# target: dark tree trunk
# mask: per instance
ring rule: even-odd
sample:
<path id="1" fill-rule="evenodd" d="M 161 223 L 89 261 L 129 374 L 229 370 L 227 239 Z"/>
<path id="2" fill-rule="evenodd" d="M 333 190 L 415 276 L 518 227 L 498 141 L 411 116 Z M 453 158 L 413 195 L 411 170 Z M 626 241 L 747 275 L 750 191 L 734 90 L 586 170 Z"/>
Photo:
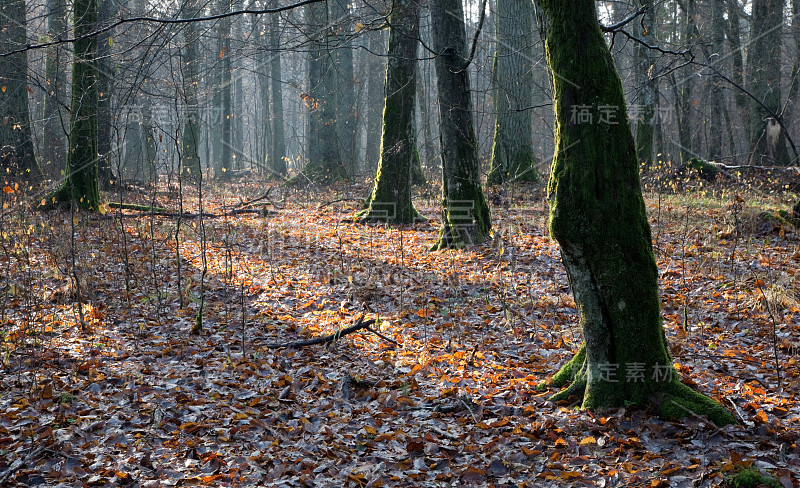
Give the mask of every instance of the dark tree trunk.
<path id="1" fill-rule="evenodd" d="M 269 29 L 270 45 L 273 51 L 271 57 L 271 98 L 272 122 L 271 167 L 273 172 L 282 177 L 286 176 L 287 172 L 286 151 L 284 127 L 281 60 L 280 51 L 280 32 L 279 17 L 276 13 L 270 16 Z M 273 8 L 277 7 L 277 0 L 273 0 L 271 4 Z"/>
<path id="2" fill-rule="evenodd" d="M 220 159 L 218 161 L 218 166 L 215 170 L 215 178 L 222 180 L 228 180 L 231 175 L 233 160 L 232 119 L 234 115 L 232 111 L 232 91 L 233 87 L 232 58 L 233 54 L 230 49 L 231 33 L 231 18 L 227 17 L 219 20 L 221 66 L 220 67 L 220 81 L 221 135 Z M 221 0 L 220 5 L 221 12 L 227 12 L 230 8 L 230 2 Z"/>
<path id="3" fill-rule="evenodd" d="M 52 173 L 54 164 L 59 170 L 64 167 L 64 159 L 66 155 L 66 135 L 68 131 L 67 96 L 67 83 L 66 76 L 70 52 L 63 46 L 51 46 L 46 50 L 45 73 L 45 82 L 46 92 L 43 111 L 44 120 L 42 152 L 42 167 L 47 174 Z M 48 14 L 48 34 L 50 39 L 67 37 L 67 9 L 65 0 L 47 0 Z"/>
<path id="4" fill-rule="evenodd" d="M 96 31 L 98 16 L 96 0 L 76 0 L 74 6 L 75 30 L 74 56 L 72 72 L 72 93 L 69 147 L 67 158 L 66 179 L 60 188 L 45 198 L 45 207 L 71 202 L 84 209 L 95 211 L 100 210 L 100 198 L 98 186 L 98 127 L 97 120 L 98 98 L 98 73 L 96 36 L 90 34 Z"/>
<path id="5" fill-rule="evenodd" d="M 412 181 L 412 168 L 420 165 L 415 146 L 414 121 L 416 93 L 416 55 L 419 31 L 419 17 L 420 5 L 417 0 L 392 0 L 391 27 L 388 52 L 388 64 L 385 84 L 387 93 L 383 115 L 381 154 L 372 192 L 367 204 L 367 209 L 362 216 L 362 220 L 382 220 L 402 224 L 422 219 L 413 206 L 411 195 Z"/>
<path id="6" fill-rule="evenodd" d="M 198 68 L 200 61 L 200 41 L 197 23 L 190 23 L 186 25 L 185 36 L 185 42 L 183 52 L 183 63 L 184 67 L 183 80 L 184 97 L 183 102 L 183 134 L 181 140 L 181 176 L 191 178 L 199 182 L 202 176 L 199 153 L 200 133 L 200 125 L 198 101 L 198 87 L 199 83 Z M 187 18 L 194 18 L 198 13 L 198 0 L 190 0 L 183 15 Z"/>
<path id="7" fill-rule="evenodd" d="M 782 114 L 781 83 L 781 47 L 784 0 L 753 0 L 749 49 L 747 57 L 748 86 L 750 93 L 770 109 L 772 115 L 759 103 L 754 100 L 749 100 L 749 126 L 748 137 L 751 164 L 788 164 L 790 159 L 786 146 L 785 135 L 773 114 L 780 118 Z"/>
<path id="8" fill-rule="evenodd" d="M 0 62 L 0 164 L 20 178 L 38 181 L 42 176 L 34 154 L 29 108 L 28 66 L 27 52 L 24 51 L 4 57 Z M 0 36 L 0 52 L 7 52 L 24 48 L 27 43 L 26 5 L 24 0 L 0 0 L 0 12 L 3 18 L 3 27 Z"/>
<path id="9" fill-rule="evenodd" d="M 657 404 L 661 415 L 680 418 L 691 412 L 708 415 L 718 424 L 733 423 L 733 417 L 717 403 L 682 384 L 673 368 L 661 320 L 658 286 L 658 273 L 652 248 L 651 234 L 639 181 L 639 170 L 634 142 L 628 122 L 621 82 L 599 27 L 594 0 L 540 0 L 550 19 L 546 47 L 554 91 L 556 126 L 556 149 L 548 189 L 551 234 L 560 244 L 562 257 L 580 314 L 584 342 L 576 356 L 552 378 L 555 386 L 571 385 L 554 396 L 554 401 L 576 395 L 584 408 L 618 407 L 630 402 L 640 405 Z M 573 118 L 574 106 L 615 107 L 616 118 L 584 124 Z"/>
<path id="10" fill-rule="evenodd" d="M 492 91 L 495 114 L 494 134 L 490 169 L 487 179 L 487 185 L 501 184 L 505 182 L 537 181 L 539 177 L 535 167 L 532 121 L 529 107 L 533 105 L 533 70 L 534 59 L 530 33 L 533 29 L 533 3 L 529 0 L 498 0 L 495 12 L 496 49 L 492 75 Z"/>
<path id="11" fill-rule="evenodd" d="M 97 36 L 98 54 L 98 70 L 99 75 L 98 86 L 98 178 L 100 187 L 104 189 L 110 188 L 116 180 L 111 164 L 112 142 L 112 129 L 113 117 L 111 106 L 112 95 L 114 88 L 113 64 L 111 60 L 113 39 L 113 30 L 107 30 Z M 109 23 L 115 12 L 115 4 L 110 1 L 99 1 L 98 24 L 101 28 Z"/>
<path id="12" fill-rule="evenodd" d="M 430 3 L 433 32 L 433 49 L 437 54 L 435 62 L 437 78 L 442 159 L 442 226 L 434 249 L 461 247 L 482 242 L 489 234 L 491 227 L 491 217 L 479 179 L 479 167 L 477 142 L 474 129 L 469 74 L 466 64 L 466 38 L 462 4 L 461 0 L 442 0 Z"/>
<path id="13" fill-rule="evenodd" d="M 634 49 L 638 93 L 637 100 L 640 109 L 635 119 L 636 125 L 636 149 L 639 162 L 645 169 L 650 168 L 653 162 L 653 148 L 657 108 L 658 108 L 657 87 L 658 81 L 654 79 L 654 74 L 656 59 L 654 51 L 638 43 Z M 635 23 L 634 27 L 636 35 L 644 41 L 651 45 L 655 45 L 654 36 L 654 30 L 656 23 L 657 8 L 652 0 L 641 0 L 641 6 L 646 9 L 641 21 Z"/>
<path id="14" fill-rule="evenodd" d="M 307 147 L 308 161 L 304 170 L 307 177 L 313 180 L 326 182 L 346 178 L 349 170 L 342 162 L 339 149 L 336 118 L 338 102 L 336 76 L 333 55 L 330 48 L 330 38 L 326 3 L 318 3 L 307 6 L 305 11 L 306 23 L 309 29 L 309 47 L 308 62 L 309 84 L 307 96 L 305 101 L 308 108 L 308 136 Z"/>
<path id="15" fill-rule="evenodd" d="M 337 135 L 339 142 L 339 150 L 343 166 L 347 168 L 348 176 L 354 176 L 358 170 L 356 138 L 357 130 L 356 100 L 355 91 L 355 77 L 353 63 L 353 50 L 348 38 L 350 34 L 344 31 L 349 24 L 349 0 L 329 0 L 332 20 L 337 27 L 335 59 L 336 67 L 338 100 L 337 107 Z"/>

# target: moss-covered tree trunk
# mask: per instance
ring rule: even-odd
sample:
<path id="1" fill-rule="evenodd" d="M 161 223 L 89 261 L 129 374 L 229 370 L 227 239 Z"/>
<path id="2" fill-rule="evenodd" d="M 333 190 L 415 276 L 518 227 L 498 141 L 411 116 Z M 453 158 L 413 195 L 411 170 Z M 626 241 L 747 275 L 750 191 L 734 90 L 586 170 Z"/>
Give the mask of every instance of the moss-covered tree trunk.
<path id="1" fill-rule="evenodd" d="M 381 155 L 371 195 L 367 202 L 367 208 L 362 215 L 362 220 L 383 220 L 401 224 L 410 223 L 421 218 L 414 208 L 411 195 L 412 181 L 412 167 L 419 165 L 419 158 L 414 158 L 416 151 L 413 119 L 415 112 L 416 90 L 416 56 L 419 33 L 419 17 L 420 5 L 417 0 L 393 0 L 390 21 L 391 26 L 388 51 L 388 61 L 385 84 L 387 93 L 384 106 L 381 146 Z"/>
<path id="2" fill-rule="evenodd" d="M 437 78 L 442 164 L 442 226 L 434 249 L 461 247 L 482 242 L 489 234 L 491 227 L 491 217 L 479 179 L 479 165 L 477 153 L 477 141 L 474 130 L 469 75 L 466 63 L 466 37 L 462 4 L 461 0 L 443 0 L 430 3 L 432 25 L 433 49 L 436 53 L 435 66 Z"/>
<path id="3" fill-rule="evenodd" d="M 95 211 L 100 210 L 100 198 L 98 186 L 98 125 L 97 121 L 98 101 L 98 75 L 96 36 L 90 34 L 96 31 L 98 16 L 96 0 L 76 0 L 74 4 L 74 23 L 75 39 L 72 78 L 71 118 L 67 159 L 66 178 L 61 187 L 45 198 L 45 207 L 72 202 L 84 209 Z"/>
<path id="4" fill-rule="evenodd" d="M 492 76 L 492 85 L 494 109 L 496 114 L 490 170 L 487 179 L 487 185 L 493 185 L 516 181 L 538 181 L 538 174 L 535 167 L 535 155 L 533 149 L 533 134 L 531 113 L 529 107 L 533 106 L 533 67 L 534 63 L 533 46 L 530 41 L 530 34 L 533 30 L 533 3 L 529 0 L 498 0 L 495 14 L 496 48 Z"/>
<path id="5" fill-rule="evenodd" d="M 200 46 L 199 23 L 190 23 L 186 26 L 183 51 L 183 127 L 181 141 L 181 176 L 199 181 L 202 175 L 199 153 L 200 135 L 200 123 L 198 101 L 198 88 L 200 80 L 198 74 L 198 69 L 200 61 Z M 194 18 L 199 12 L 198 0 L 190 0 L 185 7 L 183 14 L 184 18 L 189 19 Z"/>
<path id="6" fill-rule="evenodd" d="M 781 79 L 781 52 L 784 0 L 754 0 L 752 7 L 750 42 L 747 58 L 748 87 L 751 94 L 778 116 L 782 116 Z M 784 133 L 777 121 L 761 104 L 751 99 L 749 103 L 749 125 L 748 136 L 751 164 L 788 164 L 791 159 L 788 152 Z"/>
<path id="7" fill-rule="evenodd" d="M 27 53 L 23 51 L 3 58 L 0 62 L 0 150 L 0 163 L 21 178 L 39 180 L 42 176 L 34 154 L 29 108 L 28 66 Z M 27 43 L 26 5 L 24 0 L 0 0 L 0 11 L 3 26 L 0 30 L 0 52 L 4 53 L 24 48 Z"/>
<path id="8" fill-rule="evenodd" d="M 555 400 L 578 396 L 584 408 L 618 407 L 630 402 L 640 405 L 657 404 L 664 416 L 682 417 L 691 412 L 707 414 L 718 424 L 733 422 L 732 416 L 717 403 L 682 384 L 674 370 L 661 320 L 657 278 L 658 273 L 652 248 L 651 234 L 640 186 L 636 152 L 627 117 L 621 82 L 599 27 L 594 0 L 539 0 L 551 20 L 546 43 L 547 55 L 554 85 L 556 148 L 548 189 L 550 208 L 550 232 L 560 245 L 562 257 L 579 311 L 584 340 L 579 353 L 552 378 L 556 386 L 570 385 L 554 396 Z M 614 117 L 587 123 L 573 117 L 573 108 L 578 106 L 613 113 Z"/>
<path id="9" fill-rule="evenodd" d="M 324 182 L 342 179 L 348 177 L 348 167 L 341 161 L 337 132 L 337 121 L 336 117 L 338 101 L 337 88 L 337 79 L 333 54 L 330 48 L 330 37 L 328 25 L 327 4 L 323 2 L 305 6 L 305 20 L 308 27 L 309 46 L 308 61 L 309 85 L 305 102 L 308 108 L 307 164 L 304 169 L 306 176 L 312 180 Z"/>

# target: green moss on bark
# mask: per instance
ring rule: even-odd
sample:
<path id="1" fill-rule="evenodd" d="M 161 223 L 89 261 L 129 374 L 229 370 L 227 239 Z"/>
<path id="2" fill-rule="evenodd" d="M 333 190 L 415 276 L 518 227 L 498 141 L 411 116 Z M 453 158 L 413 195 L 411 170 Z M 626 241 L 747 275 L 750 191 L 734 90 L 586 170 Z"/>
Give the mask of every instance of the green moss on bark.
<path id="1" fill-rule="evenodd" d="M 98 172 L 98 128 L 97 119 L 98 97 L 97 87 L 98 75 L 96 37 L 90 34 L 96 29 L 98 14 L 95 0 L 76 0 L 74 9 L 76 41 L 74 45 L 74 50 L 71 116 L 66 178 L 60 188 L 45 197 L 42 209 L 73 203 L 84 209 L 94 211 L 100 210 L 100 199 L 97 176 Z"/>
<path id="2" fill-rule="evenodd" d="M 582 408 L 595 409 L 623 406 L 632 403 L 643 406 L 649 404 L 678 405 L 711 412 L 714 422 L 727 423 L 733 418 L 721 408 L 711 408 L 713 401 L 682 387 L 673 369 L 661 321 L 657 268 L 652 249 L 652 238 L 639 182 L 639 166 L 626 112 L 622 86 L 600 30 L 593 0 L 548 0 L 542 3 L 551 21 L 546 46 L 554 89 L 556 124 L 556 154 L 553 161 L 548 189 L 550 208 L 550 233 L 560 244 L 562 257 L 579 311 L 584 340 L 585 359 L 577 357 L 556 375 L 559 383 L 572 376 L 572 384 L 553 398 L 558 399 L 575 394 L 582 397 Z M 575 116 L 586 110 L 592 116 L 587 120 Z"/>
<path id="3" fill-rule="evenodd" d="M 411 195 L 412 180 L 421 169 L 414 136 L 413 124 L 416 96 L 416 62 L 417 38 L 419 27 L 419 3 L 415 0 L 393 0 L 386 80 L 387 94 L 384 105 L 381 144 L 381 156 L 374 182 L 373 190 L 366 204 L 367 209 L 359 215 L 363 221 L 386 221 L 403 224 L 425 219 L 413 207 Z"/>

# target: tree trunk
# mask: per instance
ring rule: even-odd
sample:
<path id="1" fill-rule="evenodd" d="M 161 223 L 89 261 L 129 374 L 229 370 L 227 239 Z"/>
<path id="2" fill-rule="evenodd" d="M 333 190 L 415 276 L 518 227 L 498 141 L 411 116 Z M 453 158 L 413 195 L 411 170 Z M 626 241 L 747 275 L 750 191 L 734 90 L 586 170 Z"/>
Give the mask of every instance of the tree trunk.
<path id="1" fill-rule="evenodd" d="M 781 82 L 781 47 L 784 0 L 753 0 L 750 36 L 750 45 L 747 57 L 748 87 L 751 94 L 779 117 L 782 115 Z M 750 157 L 750 164 L 763 165 L 788 164 L 790 160 L 783 131 L 774 116 L 754 100 L 749 100 L 749 123 L 748 137 Z"/>
<path id="2" fill-rule="evenodd" d="M 723 149 L 723 131 L 724 123 L 727 118 L 725 111 L 725 98 L 721 79 L 714 75 L 711 79 L 711 120 L 709 126 L 708 160 L 718 160 L 722 157 Z M 724 56 L 724 13 L 725 9 L 724 0 L 712 0 L 711 23 L 711 53 L 706 54 L 706 62 L 712 65 L 719 59 Z"/>
<path id="3" fill-rule="evenodd" d="M 492 76 L 492 88 L 494 108 L 496 114 L 493 145 L 490 170 L 487 179 L 487 185 L 493 185 L 516 181 L 538 181 L 538 174 L 535 167 L 535 157 L 533 149 L 531 107 L 533 103 L 533 79 L 532 72 L 534 61 L 533 50 L 529 36 L 533 28 L 533 3 L 529 0 L 498 0 L 495 17 L 496 47 Z"/>
<path id="4" fill-rule="evenodd" d="M 185 178 L 191 178 L 199 182 L 202 177 L 202 173 L 199 154 L 200 130 L 200 122 L 198 102 L 198 87 L 199 83 L 198 66 L 200 59 L 199 23 L 190 23 L 186 25 L 183 55 L 183 88 L 184 92 L 183 109 L 183 131 L 181 141 L 181 176 Z M 184 18 L 194 18 L 198 13 L 198 0 L 190 0 L 184 13 Z"/>
<path id="5" fill-rule="evenodd" d="M 637 103 L 638 110 L 635 117 L 636 127 L 636 149 L 639 162 L 645 169 L 649 169 L 653 162 L 653 149 L 655 126 L 655 116 L 658 108 L 657 87 L 658 81 L 653 78 L 656 60 L 654 51 L 641 44 L 636 44 L 634 51 L 638 92 Z M 641 0 L 641 6 L 646 10 L 640 22 L 634 22 L 634 34 L 650 45 L 656 45 L 654 39 L 657 10 L 653 0 Z"/>
<path id="6" fill-rule="evenodd" d="M 419 19 L 420 5 L 417 0 L 393 0 L 390 21 L 391 26 L 388 51 L 388 62 L 385 85 L 387 93 L 383 115 L 381 154 L 372 192 L 367 204 L 367 209 L 362 215 L 362 220 L 383 220 L 401 224 L 410 223 L 422 218 L 414 208 L 411 195 L 412 181 L 412 168 L 419 165 L 419 158 L 414 158 L 416 152 L 414 126 L 416 91 L 416 55 L 419 33 Z"/>
<path id="7" fill-rule="evenodd" d="M 72 73 L 72 92 L 69 146 L 67 157 L 66 179 L 60 188 L 44 199 L 45 208 L 60 204 L 74 202 L 78 207 L 97 212 L 100 208 L 100 198 L 97 179 L 98 171 L 97 159 L 98 151 L 98 126 L 97 121 L 98 93 L 97 88 L 98 76 L 96 36 L 91 34 L 96 30 L 98 15 L 96 0 L 76 0 L 74 4 L 74 27 L 75 37 Z"/>
<path id="8" fill-rule="evenodd" d="M 784 118 L 784 125 L 789 120 L 795 118 L 797 114 L 796 105 L 797 107 L 797 98 L 800 93 L 800 56 L 795 56 L 794 62 L 792 68 L 789 89 L 787 95 L 787 107 L 786 114 Z M 800 0 L 792 0 L 791 5 L 791 16 L 792 20 L 790 30 L 795 53 L 800 53 Z M 800 162 L 794 161 L 795 166 Z"/>
<path id="9" fill-rule="evenodd" d="M 308 161 L 304 170 L 308 178 L 324 182 L 348 177 L 348 169 L 342 162 L 339 149 L 336 118 L 338 101 L 337 92 L 337 78 L 333 61 L 333 54 L 330 49 L 326 3 L 316 3 L 306 7 L 306 23 L 309 29 L 309 53 L 308 62 L 309 84 L 306 102 L 308 109 Z"/>
<path id="10" fill-rule="evenodd" d="M 345 26 L 349 25 L 349 0 L 329 0 L 331 7 L 331 18 L 336 27 L 336 49 L 335 53 L 338 101 L 337 106 L 337 134 L 339 142 L 339 149 L 342 163 L 347 169 L 348 176 L 354 176 L 358 169 L 356 137 L 357 131 L 356 101 L 355 90 L 355 79 L 353 63 L 353 51 L 349 40 L 349 33 L 345 31 Z"/>
<path id="11" fill-rule="evenodd" d="M 99 75 L 98 88 L 98 178 L 100 187 L 104 189 L 110 188 L 116 180 L 111 163 L 112 143 L 112 127 L 114 118 L 112 112 L 111 103 L 114 86 L 114 67 L 111 60 L 112 58 L 113 30 L 107 30 L 97 35 L 98 55 L 98 70 Z M 108 1 L 98 2 L 99 7 L 98 14 L 98 25 L 102 27 L 108 24 L 114 15 L 116 7 L 115 3 Z"/>
<path id="12" fill-rule="evenodd" d="M 230 179 L 233 161 L 232 119 L 234 115 L 232 111 L 232 91 L 233 87 L 232 68 L 232 53 L 230 49 L 231 27 L 231 18 L 227 17 L 219 20 L 220 47 L 219 52 L 220 60 L 219 77 L 219 99 L 221 111 L 221 133 L 220 156 L 217 161 L 218 165 L 215 169 L 215 178 L 222 180 Z M 220 13 L 230 11 L 230 3 L 226 0 L 220 0 Z"/>
<path id="13" fill-rule="evenodd" d="M 42 150 L 41 157 L 43 164 L 43 169 L 50 175 L 54 164 L 59 168 L 63 168 L 66 151 L 66 134 L 68 130 L 67 97 L 67 82 L 66 77 L 69 52 L 64 46 L 52 46 L 46 49 L 45 72 L 45 86 L 47 92 L 45 96 L 43 112 L 44 121 Z M 65 0 L 47 0 L 48 16 L 48 35 L 51 40 L 67 37 L 66 4 Z"/>
<path id="14" fill-rule="evenodd" d="M 367 113 L 366 148 L 365 158 L 366 166 L 372 171 L 376 171 L 380 158 L 382 115 L 381 109 L 385 97 L 386 59 L 378 54 L 387 51 L 385 30 L 375 30 L 368 33 L 368 47 L 371 52 L 368 63 Z"/>
<path id="15" fill-rule="evenodd" d="M 271 73 L 272 127 L 272 140 L 271 167 L 273 172 L 282 177 L 286 176 L 287 172 L 286 150 L 284 130 L 282 83 L 282 75 L 280 49 L 280 27 L 278 14 L 270 15 L 269 27 L 270 45 L 273 51 L 271 57 Z M 271 8 L 277 7 L 277 0 L 272 0 Z"/>
<path id="16" fill-rule="evenodd" d="M 594 0 L 541 0 L 540 4 L 550 16 L 546 48 L 554 91 L 556 148 L 548 189 L 550 208 L 550 233 L 560 244 L 562 257 L 580 314 L 584 342 L 576 356 L 552 378 L 554 386 L 570 385 L 552 398 L 558 400 L 574 395 L 582 399 L 582 407 L 591 409 L 623 406 L 627 403 L 659 405 L 660 414 L 671 417 L 682 417 L 691 412 L 709 415 L 717 424 L 734 423 L 733 417 L 717 403 L 682 384 L 673 368 L 661 322 L 658 286 L 658 273 L 652 248 L 651 234 L 640 186 L 636 152 L 628 121 L 622 85 L 599 27 Z M 575 106 L 614 108 L 615 117 L 584 124 L 572 113 Z"/>
<path id="17" fill-rule="evenodd" d="M 733 66 L 731 78 L 738 86 L 744 87 L 744 70 L 743 51 L 741 41 L 741 35 L 740 20 L 736 2 L 727 1 L 728 25 L 727 37 L 729 44 Z M 748 98 L 746 94 L 740 90 L 734 91 L 734 99 L 740 115 L 744 123 L 745 132 L 749 124 Z"/>
<path id="18" fill-rule="evenodd" d="M 674 93 L 676 100 L 677 116 L 681 161 L 683 165 L 694 156 L 692 130 L 694 126 L 691 116 L 695 106 L 693 73 L 695 68 L 691 65 L 684 68 L 684 71 L 678 82 L 674 82 L 676 77 L 672 76 Z M 681 6 L 685 15 L 684 45 L 693 46 L 698 38 L 696 23 L 696 0 L 686 0 Z"/>
<path id="19" fill-rule="evenodd" d="M 34 154 L 29 108 L 28 92 L 29 88 L 27 84 L 28 68 L 27 52 L 22 52 L 4 57 L 0 63 L 0 153 L 0 165 L 13 172 L 16 176 L 29 180 L 39 180 L 42 176 Z M 7 52 L 24 48 L 27 43 L 26 5 L 24 0 L 0 0 L 0 13 L 2 13 L 4 27 L 0 39 L 0 52 Z"/>
<path id="20" fill-rule="evenodd" d="M 462 4 L 461 0 L 443 0 L 430 3 L 433 32 L 433 49 L 437 54 L 435 62 L 437 78 L 442 159 L 442 226 L 434 249 L 461 247 L 482 242 L 489 234 L 491 227 L 491 217 L 479 179 L 479 163 L 477 153 L 477 142 L 474 130 L 469 75 L 466 64 L 466 37 Z"/>

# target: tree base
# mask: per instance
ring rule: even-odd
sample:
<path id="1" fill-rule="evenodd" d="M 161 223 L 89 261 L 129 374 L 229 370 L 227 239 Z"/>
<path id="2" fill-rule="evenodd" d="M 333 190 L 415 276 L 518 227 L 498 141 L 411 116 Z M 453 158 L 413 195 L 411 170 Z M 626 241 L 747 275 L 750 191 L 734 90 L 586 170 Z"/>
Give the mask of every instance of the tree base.
<path id="1" fill-rule="evenodd" d="M 79 208 L 92 212 L 97 212 L 101 211 L 101 205 L 99 199 L 94 200 L 82 197 L 76 197 L 68 182 L 64 182 L 62 186 L 44 196 L 35 209 L 42 211 L 47 211 L 62 208 L 69 208 L 73 203 Z"/>
<path id="2" fill-rule="evenodd" d="M 360 212 L 356 215 L 356 219 L 358 222 L 363 224 L 375 222 L 384 222 L 396 225 L 402 225 L 422 222 L 426 222 L 429 220 L 417 212 L 413 207 L 406 214 L 393 217 L 389 216 L 386 211 L 378 209 L 374 209 L 370 207 Z"/>
<path id="3" fill-rule="evenodd" d="M 705 415 L 717 426 L 721 426 L 738 423 L 733 415 L 719 403 L 681 383 L 675 371 L 671 376 L 673 380 L 661 382 L 653 381 L 640 384 L 640 389 L 649 392 L 642 398 L 628 398 L 612 395 L 604 395 L 596 390 L 614 388 L 619 383 L 599 381 L 589 384 L 587 371 L 588 367 L 585 344 L 582 344 L 576 355 L 551 377 L 549 384 L 555 387 L 566 387 L 550 397 L 551 401 L 556 402 L 573 398 L 581 403 L 581 407 L 589 410 L 606 408 L 623 407 L 634 403 L 641 408 L 654 406 L 658 415 L 666 420 Z M 617 401 L 607 402 L 602 399 L 613 398 Z"/>

